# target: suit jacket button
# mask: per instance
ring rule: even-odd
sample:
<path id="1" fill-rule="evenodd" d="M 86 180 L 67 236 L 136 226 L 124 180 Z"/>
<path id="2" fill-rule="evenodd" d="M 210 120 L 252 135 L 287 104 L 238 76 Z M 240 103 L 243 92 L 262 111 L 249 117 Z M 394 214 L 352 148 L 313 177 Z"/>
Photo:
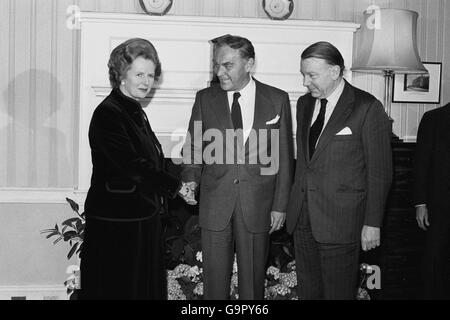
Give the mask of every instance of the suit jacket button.
<path id="1" fill-rule="evenodd" d="M 239 184 L 241 182 L 237 179 L 236 179 L 232 182 L 235 184 Z"/>

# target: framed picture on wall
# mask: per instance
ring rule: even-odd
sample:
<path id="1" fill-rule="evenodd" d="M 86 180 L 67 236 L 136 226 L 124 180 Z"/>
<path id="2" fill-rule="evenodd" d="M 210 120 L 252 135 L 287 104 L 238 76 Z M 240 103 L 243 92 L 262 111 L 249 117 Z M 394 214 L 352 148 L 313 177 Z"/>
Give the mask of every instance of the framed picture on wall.
<path id="1" fill-rule="evenodd" d="M 429 71 L 425 74 L 402 74 L 394 75 L 393 88 L 392 102 L 397 103 L 411 103 L 434 104 L 440 104 L 441 82 L 441 75 L 442 63 L 438 62 L 423 62 L 424 67 Z"/>

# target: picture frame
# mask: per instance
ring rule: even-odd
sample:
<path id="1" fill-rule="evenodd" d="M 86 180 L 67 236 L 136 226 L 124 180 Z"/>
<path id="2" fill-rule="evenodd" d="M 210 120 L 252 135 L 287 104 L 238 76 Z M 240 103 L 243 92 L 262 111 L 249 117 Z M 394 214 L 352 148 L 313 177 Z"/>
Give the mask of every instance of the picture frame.
<path id="1" fill-rule="evenodd" d="M 442 62 L 423 62 L 424 67 L 428 70 L 428 74 L 402 74 L 394 75 L 392 102 L 395 103 L 409 103 L 432 104 L 440 104 L 442 71 Z"/>

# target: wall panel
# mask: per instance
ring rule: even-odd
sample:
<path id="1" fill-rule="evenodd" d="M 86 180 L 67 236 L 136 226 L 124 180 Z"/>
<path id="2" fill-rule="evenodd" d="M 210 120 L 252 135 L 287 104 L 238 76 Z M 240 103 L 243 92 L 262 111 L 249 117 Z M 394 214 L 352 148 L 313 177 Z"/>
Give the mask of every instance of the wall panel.
<path id="1" fill-rule="evenodd" d="M 59 0 L 3 0 L 2 5 L 1 36 L 9 45 L 0 49 L 4 58 L 0 62 L 8 77 L 0 81 L 2 95 L 0 113 L 0 130 L 5 133 L 0 138 L 2 154 L 0 158 L 0 187 L 67 187 L 76 186 L 77 158 L 77 148 L 76 133 L 79 125 L 76 121 L 79 108 L 77 97 L 78 91 L 79 31 L 67 29 L 65 25 L 68 17 L 66 10 L 69 5 L 76 4 L 84 11 L 142 13 L 137 0 Z M 429 61 L 442 61 L 449 56 L 450 46 L 444 39 L 450 28 L 448 20 L 449 5 L 443 0 L 294 0 L 295 9 L 291 19 L 311 19 L 362 22 L 362 13 L 371 3 L 382 7 L 407 8 L 419 12 L 418 30 L 419 50 L 423 59 Z M 190 15 L 267 18 L 259 0 L 184 0 L 175 1 L 169 15 Z M 395 132 L 403 138 L 414 138 L 422 113 L 437 106 L 420 104 L 392 104 Z M 382 77 L 375 75 L 355 75 L 354 84 L 371 92 L 381 100 L 384 94 Z M 443 90 L 442 105 L 450 99 L 448 90 Z M 443 72 L 443 87 L 449 83 L 449 72 Z M 449 69 L 448 64 L 444 64 L 444 71 Z"/>
<path id="2" fill-rule="evenodd" d="M 8 170 L 8 146 L 9 148 L 8 139 L 8 129 L 11 119 L 9 115 L 8 109 L 10 97 L 9 93 L 10 65 L 11 48 L 10 25 L 11 12 L 10 5 L 11 1 L 4 1 L 1 3 L 0 18 L 0 41 L 3 45 L 0 46 L 0 71 L 3 76 L 0 79 L 0 181 L 6 182 L 8 178 L 7 174 Z"/>
<path id="3" fill-rule="evenodd" d="M 66 249 L 65 245 L 54 247 L 39 234 L 39 230 L 72 215 L 67 205 L 63 204 L 65 196 L 73 196 L 72 189 L 77 187 L 78 162 L 79 90 L 80 32 L 66 27 L 68 5 L 75 4 L 83 11 L 129 13 L 142 13 L 137 0 L 0 0 L 0 72 L 4 76 L 0 78 L 0 241 L 4 249 L 0 250 L 0 261 L 9 261 L 0 265 L 0 293 L 4 286 L 59 285 L 65 278 L 65 269 L 69 262 L 65 259 Z M 387 7 L 410 9 L 419 12 L 418 29 L 418 46 L 423 60 L 443 62 L 442 105 L 450 101 L 450 40 L 450 2 L 443 0 L 294 0 L 294 11 L 290 19 L 336 20 L 362 23 L 362 11 L 372 4 Z M 175 0 L 169 15 L 188 15 L 260 18 L 269 21 L 261 6 L 261 0 Z M 420 119 L 425 111 L 432 109 L 437 105 L 411 104 L 393 104 L 394 129 L 401 137 L 414 138 Z M 384 84 L 382 76 L 354 74 L 353 84 L 372 93 L 382 100 L 384 92 Z M 46 200 L 41 199 L 44 192 Z"/>

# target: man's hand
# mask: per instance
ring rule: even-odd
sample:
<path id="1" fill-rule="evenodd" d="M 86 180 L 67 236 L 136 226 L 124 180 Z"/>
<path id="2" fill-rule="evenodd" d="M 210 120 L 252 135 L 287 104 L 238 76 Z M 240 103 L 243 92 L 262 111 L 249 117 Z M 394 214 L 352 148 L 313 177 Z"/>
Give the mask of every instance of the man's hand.
<path id="1" fill-rule="evenodd" d="M 380 229 L 381 228 L 364 225 L 362 230 L 361 237 L 361 246 L 363 251 L 368 251 L 377 247 L 380 245 Z"/>
<path id="2" fill-rule="evenodd" d="M 423 206 L 417 206 L 416 209 L 416 218 L 419 228 L 424 229 L 422 230 L 427 231 L 427 227 L 431 226 L 430 225 L 429 221 L 428 212 L 426 205 L 421 205 Z"/>
<path id="3" fill-rule="evenodd" d="M 196 199 L 195 198 L 195 191 L 197 186 L 197 182 L 187 182 L 189 183 L 182 182 L 182 186 L 179 192 L 179 194 L 183 199 L 184 201 L 190 205 L 196 205 L 197 203 Z"/>
<path id="4" fill-rule="evenodd" d="M 272 232 L 280 230 L 283 226 L 286 218 L 286 213 L 284 212 L 272 211 L 271 214 L 271 228 L 269 232 L 270 235 Z"/>

